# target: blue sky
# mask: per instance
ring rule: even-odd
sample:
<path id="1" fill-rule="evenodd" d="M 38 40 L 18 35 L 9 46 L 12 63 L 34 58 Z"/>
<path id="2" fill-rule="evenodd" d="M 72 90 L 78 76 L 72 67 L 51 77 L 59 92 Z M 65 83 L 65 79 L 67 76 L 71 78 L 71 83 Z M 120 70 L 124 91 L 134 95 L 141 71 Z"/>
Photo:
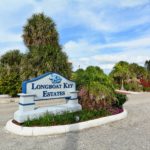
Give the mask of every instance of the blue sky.
<path id="1" fill-rule="evenodd" d="M 7 50 L 20 49 L 23 53 L 27 50 L 23 43 L 22 36 L 21 38 L 23 26 L 26 24 L 27 19 L 34 13 L 44 12 L 48 16 L 52 18 L 56 24 L 59 35 L 60 42 L 63 47 L 63 49 L 68 55 L 69 61 L 73 63 L 73 69 L 76 70 L 80 66 L 81 68 L 85 68 L 90 65 L 100 66 L 107 73 L 111 70 L 115 63 L 121 60 L 127 61 L 132 63 L 133 62 L 144 65 L 145 60 L 150 59 L 150 0 L 81 0 L 29 0 L 25 1 L 17 0 L 5 0 L 0 2 L 0 17 L 1 15 L 0 24 L 0 55 L 4 54 Z"/>

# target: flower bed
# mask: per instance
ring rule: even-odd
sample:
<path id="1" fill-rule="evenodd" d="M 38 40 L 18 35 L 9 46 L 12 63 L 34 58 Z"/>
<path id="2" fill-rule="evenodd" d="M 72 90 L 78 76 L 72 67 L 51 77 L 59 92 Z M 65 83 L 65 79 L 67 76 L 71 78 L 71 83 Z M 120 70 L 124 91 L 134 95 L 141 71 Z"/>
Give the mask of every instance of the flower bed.
<path id="1" fill-rule="evenodd" d="M 97 110 L 84 110 L 76 112 L 67 112 L 63 114 L 55 115 L 46 113 L 45 115 L 40 117 L 37 119 L 29 120 L 19 125 L 24 126 L 30 127 L 37 126 L 49 126 L 62 125 L 71 124 L 75 123 L 80 122 L 91 120 L 103 117 L 117 114 L 123 112 L 123 109 L 121 108 L 114 107 L 110 108 Z M 13 123 L 18 124 L 14 121 L 13 119 Z"/>
<path id="2" fill-rule="evenodd" d="M 74 132 L 86 129 L 93 127 L 95 127 L 106 124 L 112 122 L 120 120 L 125 118 L 126 116 L 127 118 L 127 112 L 124 108 L 123 111 L 123 112 L 118 114 L 104 117 L 87 121 L 77 123 L 66 125 L 49 126 L 41 127 L 25 127 L 18 125 L 14 124 L 11 119 L 8 121 L 5 128 L 10 132 L 18 135 L 25 136 L 32 136 L 49 135 L 53 135 L 65 133 L 72 132 Z"/>

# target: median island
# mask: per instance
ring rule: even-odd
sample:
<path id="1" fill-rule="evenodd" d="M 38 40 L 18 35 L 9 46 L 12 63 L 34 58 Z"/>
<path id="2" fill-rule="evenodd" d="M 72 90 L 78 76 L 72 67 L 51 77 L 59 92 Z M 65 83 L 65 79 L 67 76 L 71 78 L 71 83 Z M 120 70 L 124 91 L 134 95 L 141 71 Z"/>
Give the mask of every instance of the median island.
<path id="1" fill-rule="evenodd" d="M 113 107 L 115 108 L 108 109 L 90 110 L 85 110 L 74 112 L 66 112 L 62 114 L 58 114 L 56 115 L 48 113 L 46 113 L 42 116 L 36 119 L 31 120 L 29 119 L 23 123 L 19 124 L 14 120 L 13 119 L 13 123 L 17 124 L 18 125 L 29 127 L 33 127 L 38 126 L 40 127 L 45 126 L 52 126 L 61 125 L 72 124 L 82 122 L 99 118 L 108 116 L 117 114 L 123 112 L 123 109 L 121 108 Z"/>
<path id="2" fill-rule="evenodd" d="M 100 68 L 91 66 L 84 70 L 79 70 L 76 72 L 74 74 L 73 80 L 77 82 L 70 81 L 62 76 L 56 73 L 49 72 L 40 76 L 27 81 L 23 81 L 23 93 L 20 95 L 19 110 L 14 113 L 14 118 L 12 122 L 18 125 L 29 127 L 40 126 L 38 127 L 45 126 L 52 126 L 72 124 L 87 121 L 96 119 L 108 116 L 116 115 L 124 111 L 123 106 L 127 99 L 126 95 L 115 93 L 115 90 L 111 81 L 103 72 Z M 47 100 L 47 97 L 54 100 L 60 98 L 66 98 L 66 104 L 60 105 L 50 106 L 42 108 L 36 108 L 36 101 L 42 101 L 43 99 Z M 49 95 L 45 96 L 45 86 L 48 91 Z M 42 88 L 36 88 L 41 86 L 34 86 L 36 85 L 40 85 L 41 81 L 42 83 Z M 47 85 L 51 85 L 51 89 L 47 89 Z M 60 93 L 61 90 L 63 94 L 50 94 L 53 93 Z M 72 85 L 70 86 L 63 86 L 65 85 Z M 76 85 L 78 90 L 76 90 Z"/>

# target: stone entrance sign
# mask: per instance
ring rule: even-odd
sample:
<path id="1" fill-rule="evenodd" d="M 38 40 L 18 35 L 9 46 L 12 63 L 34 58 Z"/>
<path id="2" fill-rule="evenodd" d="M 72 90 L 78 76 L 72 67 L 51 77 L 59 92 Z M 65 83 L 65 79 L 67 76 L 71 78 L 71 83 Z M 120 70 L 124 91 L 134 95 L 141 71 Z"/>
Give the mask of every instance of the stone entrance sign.
<path id="1" fill-rule="evenodd" d="M 78 104 L 76 86 L 75 82 L 71 81 L 56 73 L 49 72 L 47 73 L 42 75 L 36 78 L 26 81 L 25 80 L 22 84 L 22 93 L 20 94 L 19 109 L 19 110 L 15 112 L 14 116 L 14 120 L 15 120 L 20 123 L 25 121 L 29 118 L 31 119 L 36 118 L 42 115 L 47 112 L 55 114 L 60 113 L 62 113 L 66 111 L 77 111 L 82 109 L 80 104 Z M 36 109 L 35 104 L 36 101 L 46 100 L 59 99 L 65 98 L 66 100 L 66 104 L 60 105 L 52 106 L 41 108 Z"/>
<path id="2" fill-rule="evenodd" d="M 70 91 L 71 92 L 75 91 L 75 82 L 70 81 L 63 77 L 55 73 L 47 73 L 38 77 L 28 81 L 24 81 L 22 87 L 22 92 L 24 93 L 36 95 L 35 98 L 35 100 L 46 99 L 63 98 L 71 97 Z"/>

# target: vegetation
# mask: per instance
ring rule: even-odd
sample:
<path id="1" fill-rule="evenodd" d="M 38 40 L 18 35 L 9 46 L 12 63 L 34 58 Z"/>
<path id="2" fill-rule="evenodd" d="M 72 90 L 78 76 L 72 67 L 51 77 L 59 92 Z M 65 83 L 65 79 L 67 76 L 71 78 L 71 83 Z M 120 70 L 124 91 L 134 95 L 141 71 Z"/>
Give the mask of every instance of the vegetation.
<path id="1" fill-rule="evenodd" d="M 125 95 L 116 93 L 115 96 L 116 96 L 116 100 L 114 104 L 112 105 L 117 107 L 119 108 L 122 108 L 124 103 L 127 101 L 127 96 Z"/>
<path id="2" fill-rule="evenodd" d="M 122 112 L 123 110 L 122 105 L 126 102 L 127 98 L 126 95 L 119 94 L 115 94 L 116 98 L 116 100 L 114 104 L 113 102 L 113 107 L 108 107 L 93 109 L 83 109 L 82 111 L 74 112 L 66 112 L 62 114 L 58 114 L 56 115 L 48 113 L 45 113 L 44 116 L 42 116 L 36 119 L 31 120 L 29 119 L 21 125 L 24 126 L 47 126 L 60 125 L 71 124 L 79 122 L 81 122 L 98 118 L 104 117 L 110 115 L 114 115 Z"/>
<path id="3" fill-rule="evenodd" d="M 58 114 L 56 115 L 48 113 L 48 112 L 46 113 L 42 116 L 38 118 L 31 120 L 29 119 L 25 122 L 20 125 L 25 126 L 50 126 L 59 125 L 72 124 L 74 123 L 86 121 L 98 118 L 104 117 L 110 115 L 114 115 L 122 112 L 123 110 L 123 105 L 126 101 L 127 99 L 126 95 L 119 94 L 115 94 L 116 100 L 112 105 L 112 107 L 104 107 L 102 108 L 100 107 L 96 109 L 85 109 L 84 107 L 82 111 L 74 112 L 66 112 L 62 114 Z M 15 121 L 14 123 L 16 123 Z"/>
<path id="4" fill-rule="evenodd" d="M 51 45 L 55 47 L 56 45 L 59 46 L 58 33 L 56 29 L 56 26 L 52 19 L 50 17 L 46 16 L 42 13 L 38 13 L 40 14 L 33 14 L 31 18 L 28 19 L 27 23 L 24 27 L 23 32 L 23 38 L 25 45 L 30 49 L 28 50 L 32 51 L 31 47 L 37 47 Z"/>
<path id="5" fill-rule="evenodd" d="M 47 126 L 60 125 L 71 124 L 75 123 L 89 120 L 98 118 L 110 115 L 111 114 L 108 110 L 104 109 L 100 109 L 98 110 L 84 110 L 76 112 L 66 112 L 63 114 L 54 115 L 52 114 L 47 113 L 43 116 L 42 116 L 37 119 L 35 119 L 31 120 L 29 119 L 21 125 L 26 126 Z"/>
<path id="6" fill-rule="evenodd" d="M 23 54 L 18 50 L 15 50 L 8 52 L 0 57 L 0 93 L 4 94 L 8 94 L 12 96 L 16 96 L 18 95 L 16 94 L 21 92 L 21 80 L 22 82 L 21 75 L 21 69 L 22 69 L 20 65 L 21 61 L 23 57 Z"/>
<path id="7" fill-rule="evenodd" d="M 126 90 L 137 91 L 142 91 L 145 86 L 144 85 L 142 81 L 142 80 L 147 81 L 149 80 L 150 73 L 143 67 L 138 65 L 139 64 L 133 63 L 129 64 L 128 62 L 121 61 L 117 63 L 114 67 L 111 73 L 110 72 L 110 76 L 114 82 L 117 86 L 115 87 L 121 88 L 122 82 L 123 82 L 124 87 Z"/>
<path id="8" fill-rule="evenodd" d="M 145 62 L 145 66 L 146 70 L 150 72 L 150 60 L 148 60 Z"/>
<path id="9" fill-rule="evenodd" d="M 22 60 L 22 67 L 23 65 L 22 73 L 22 78 L 25 79 L 32 78 L 42 74 L 46 72 L 52 71 L 50 72 L 56 72 L 66 77 L 66 78 L 70 78 L 71 74 L 71 65 L 72 64 L 68 63 L 68 58 L 66 54 L 59 48 L 52 47 L 51 45 L 47 46 L 41 46 L 37 48 L 32 48 L 32 52 L 27 53 L 23 59 Z"/>
<path id="10" fill-rule="evenodd" d="M 113 83 L 112 83 L 110 79 L 99 67 L 89 66 L 86 70 L 80 69 L 78 70 L 74 73 L 72 78 L 76 81 L 78 90 L 79 90 L 79 99 L 83 109 L 97 109 L 106 107 L 111 106 L 112 102 L 115 100 Z"/>
<path id="11" fill-rule="evenodd" d="M 6 53 L 0 57 L 0 94 L 9 94 L 12 96 L 16 96 L 21 90 L 21 82 L 28 79 L 32 78 L 49 71 L 56 72 L 70 79 L 71 78 L 76 81 L 79 92 L 79 96 L 80 102 L 84 108 L 92 109 L 96 109 L 111 106 L 115 102 L 116 98 L 114 90 L 116 87 L 120 88 L 123 82 L 125 89 L 134 91 L 149 90 L 150 84 L 150 60 L 145 61 L 145 67 L 140 66 L 135 63 L 129 64 L 128 62 L 122 61 L 118 62 L 114 67 L 112 71 L 108 77 L 99 67 L 95 67 L 89 66 L 86 70 L 80 69 L 73 73 L 71 72 L 72 68 L 71 63 L 68 62 L 68 58 L 65 52 L 62 51 L 62 47 L 59 43 L 59 35 L 56 29 L 56 26 L 52 19 L 42 13 L 32 15 L 28 20 L 26 24 L 23 29 L 23 35 L 22 35 L 24 43 L 27 46 L 28 50 L 25 54 L 21 54 L 19 50 L 13 50 Z"/>
<path id="12" fill-rule="evenodd" d="M 126 83 L 124 85 L 125 90 L 130 91 L 135 91 L 139 92 L 143 90 L 143 86 L 139 83 L 138 82 L 133 80 L 132 82 Z"/>
<path id="13" fill-rule="evenodd" d="M 141 91 L 141 90 L 148 91 L 150 90 L 150 60 L 145 61 L 145 67 L 140 66 L 135 63 L 129 64 L 128 62 L 122 61 L 118 62 L 114 67 L 112 71 L 108 77 L 101 68 L 92 66 L 87 67 L 85 70 L 79 68 L 76 72 L 72 73 L 72 68 L 71 63 L 68 62 L 68 58 L 65 52 L 62 51 L 62 47 L 59 43 L 59 36 L 55 24 L 51 18 L 44 15 L 43 13 L 42 13 L 32 15 L 32 17 L 28 19 L 26 24 L 23 29 L 23 35 L 22 35 L 24 43 L 29 50 L 23 55 L 19 50 L 13 50 L 8 52 L 0 57 L 0 94 L 8 94 L 12 96 L 17 96 L 17 93 L 21 93 L 21 85 L 22 81 L 32 78 L 49 71 L 56 72 L 70 79 L 71 78 L 76 82 L 79 93 L 79 102 L 82 106 L 83 110 L 82 111 L 69 113 L 69 112 L 60 115 L 54 115 L 46 113 L 44 116 L 37 119 L 27 121 L 22 125 L 27 126 L 44 126 L 53 125 L 68 124 L 85 121 L 91 119 L 93 119 L 121 112 L 123 109 L 122 107 L 128 98 L 124 95 L 114 93 L 116 87 L 120 88 L 123 83 L 126 90 Z"/>
<path id="14" fill-rule="evenodd" d="M 71 78 L 71 70 L 72 68 L 71 63 L 68 62 L 68 58 L 65 52 L 62 51 L 62 47 L 59 43 L 59 38 L 55 23 L 53 21 L 50 17 L 45 16 L 42 12 L 38 14 L 34 14 L 31 18 L 28 19 L 27 23 L 24 27 L 23 34 L 23 38 L 24 42 L 28 49 L 28 50 L 25 54 L 21 54 L 19 50 L 12 50 L 8 52 L 0 57 L 0 94 L 8 94 L 12 96 L 16 96 L 18 92 L 21 92 L 21 83 L 23 80 L 27 80 L 29 79 L 50 71 L 59 73 L 67 78 Z"/>
<path id="15" fill-rule="evenodd" d="M 23 39 L 25 44 L 28 48 L 29 50 L 27 54 L 25 56 L 22 63 L 27 65 L 23 66 L 24 73 L 23 71 L 24 77 L 24 78 L 28 78 L 35 77 L 46 72 L 50 71 L 59 73 L 68 78 L 72 77 L 71 76 L 71 71 L 72 67 L 70 63 L 68 63 L 68 58 L 65 52 L 62 51 L 62 47 L 59 43 L 59 38 L 55 23 L 53 21 L 50 17 L 45 16 L 43 13 L 38 13 L 40 14 L 36 14 L 32 15 L 32 17 L 28 19 L 27 23 L 24 27 L 23 34 Z"/>
<path id="16" fill-rule="evenodd" d="M 121 84 L 122 82 L 122 80 L 129 79 L 130 75 L 129 67 L 129 63 L 124 61 L 121 61 L 117 63 L 114 67 L 111 73 L 110 72 L 110 77 L 112 77 L 116 83 Z"/>
<path id="17" fill-rule="evenodd" d="M 150 86 L 148 87 L 143 87 L 143 91 L 150 92 Z"/>

